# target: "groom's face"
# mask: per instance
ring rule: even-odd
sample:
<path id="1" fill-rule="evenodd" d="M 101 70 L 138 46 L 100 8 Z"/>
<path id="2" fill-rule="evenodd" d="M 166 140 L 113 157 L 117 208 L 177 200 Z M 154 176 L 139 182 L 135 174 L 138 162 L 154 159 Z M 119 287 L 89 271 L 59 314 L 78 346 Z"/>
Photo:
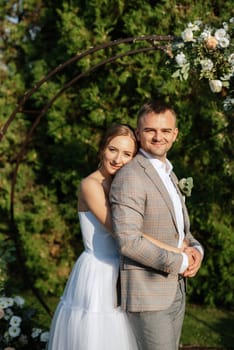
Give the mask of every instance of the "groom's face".
<path id="1" fill-rule="evenodd" d="M 157 114 L 152 112 L 141 117 L 138 128 L 136 130 L 136 134 L 139 141 L 142 149 L 149 153 L 154 157 L 162 161 L 165 161 L 168 150 L 171 148 L 178 134 L 178 130 L 176 126 L 176 118 L 170 110 Z"/>

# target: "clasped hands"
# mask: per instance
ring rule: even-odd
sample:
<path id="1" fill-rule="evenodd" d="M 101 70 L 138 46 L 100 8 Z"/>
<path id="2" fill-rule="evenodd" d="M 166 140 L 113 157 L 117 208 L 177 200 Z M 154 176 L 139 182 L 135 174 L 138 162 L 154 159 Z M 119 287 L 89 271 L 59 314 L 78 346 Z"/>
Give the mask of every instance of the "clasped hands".
<path id="1" fill-rule="evenodd" d="M 185 277 L 194 277 L 198 271 L 201 265 L 202 260 L 202 256 L 201 252 L 197 249 L 193 247 L 189 247 L 189 246 L 185 248 L 184 249 L 183 251 L 188 257 L 189 266 L 188 267 L 182 275 Z"/>
<path id="2" fill-rule="evenodd" d="M 183 241 L 182 246 L 181 248 L 173 247 L 163 242 L 162 242 L 147 234 L 143 233 L 143 237 L 158 247 L 177 253 L 185 253 L 188 257 L 188 261 L 189 265 L 187 269 L 181 274 L 185 277 L 194 277 L 199 269 L 201 265 L 202 259 L 203 258 L 201 252 L 197 249 L 188 245 L 189 243 L 185 238 Z"/>

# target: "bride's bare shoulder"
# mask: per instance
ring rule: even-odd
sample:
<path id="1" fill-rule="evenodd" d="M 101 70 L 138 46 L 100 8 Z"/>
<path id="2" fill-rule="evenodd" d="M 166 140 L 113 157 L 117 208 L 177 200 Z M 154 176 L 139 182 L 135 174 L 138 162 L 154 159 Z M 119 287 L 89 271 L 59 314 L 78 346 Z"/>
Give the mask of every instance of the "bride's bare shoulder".
<path id="1" fill-rule="evenodd" d="M 78 192 L 78 209 L 84 211 L 89 210 L 89 206 L 88 203 L 90 199 L 94 196 L 101 191 L 103 191 L 103 189 L 96 173 L 94 172 L 83 179 L 81 180 Z"/>
<path id="2" fill-rule="evenodd" d="M 94 172 L 92 173 L 83 179 L 82 180 L 80 184 L 81 191 L 83 189 L 84 189 L 92 187 L 92 188 L 98 186 L 98 187 L 101 186 L 101 183 L 97 172 Z"/>
<path id="3" fill-rule="evenodd" d="M 92 173 L 81 181 L 79 190 L 79 194 L 81 198 L 88 198 L 86 197 L 92 198 L 97 195 L 102 196 L 104 191 L 104 189 L 102 181 L 98 172 L 94 172 Z"/>

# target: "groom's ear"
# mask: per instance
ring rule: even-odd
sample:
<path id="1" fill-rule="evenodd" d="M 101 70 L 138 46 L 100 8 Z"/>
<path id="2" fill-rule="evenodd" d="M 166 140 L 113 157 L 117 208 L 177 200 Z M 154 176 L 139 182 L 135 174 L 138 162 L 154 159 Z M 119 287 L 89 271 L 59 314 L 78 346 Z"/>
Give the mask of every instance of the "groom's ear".
<path id="1" fill-rule="evenodd" d="M 139 134 L 139 128 L 136 128 L 135 131 L 135 133 L 137 141 L 140 141 L 140 135 L 139 137 L 140 132 Z"/>
<path id="2" fill-rule="evenodd" d="M 179 131 L 178 128 L 175 128 L 174 131 L 174 138 L 173 142 L 175 142 L 178 136 Z"/>

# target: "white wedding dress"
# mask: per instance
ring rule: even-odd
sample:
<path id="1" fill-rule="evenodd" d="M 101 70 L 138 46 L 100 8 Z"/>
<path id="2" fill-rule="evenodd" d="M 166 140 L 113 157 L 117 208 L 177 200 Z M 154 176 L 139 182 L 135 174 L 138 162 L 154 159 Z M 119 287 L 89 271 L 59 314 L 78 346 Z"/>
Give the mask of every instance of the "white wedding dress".
<path id="1" fill-rule="evenodd" d="M 50 331 L 49 350 L 136 350 L 137 346 L 126 313 L 116 306 L 116 286 L 119 270 L 119 257 L 115 242 L 112 237 L 91 212 L 79 212 L 80 223 L 85 250 L 80 256 L 75 264 L 68 281 L 63 295 L 54 315 Z"/>

